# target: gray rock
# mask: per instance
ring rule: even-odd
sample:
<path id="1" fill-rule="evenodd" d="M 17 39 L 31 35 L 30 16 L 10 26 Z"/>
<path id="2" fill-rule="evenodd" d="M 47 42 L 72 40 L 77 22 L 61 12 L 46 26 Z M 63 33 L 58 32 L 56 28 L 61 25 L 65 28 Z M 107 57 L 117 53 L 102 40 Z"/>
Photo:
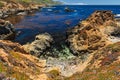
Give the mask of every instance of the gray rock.
<path id="1" fill-rule="evenodd" d="M 0 10 L 0 18 L 2 18 L 3 14 L 2 10 L 1 12 Z"/>
<path id="2" fill-rule="evenodd" d="M 36 36 L 34 41 L 32 43 L 28 44 L 27 44 L 23 46 L 25 50 L 33 55 L 38 56 L 42 55 L 42 54 L 46 49 L 50 47 L 52 42 L 53 42 L 53 40 L 52 36 L 47 33 L 43 33 L 45 34 L 40 34 Z"/>

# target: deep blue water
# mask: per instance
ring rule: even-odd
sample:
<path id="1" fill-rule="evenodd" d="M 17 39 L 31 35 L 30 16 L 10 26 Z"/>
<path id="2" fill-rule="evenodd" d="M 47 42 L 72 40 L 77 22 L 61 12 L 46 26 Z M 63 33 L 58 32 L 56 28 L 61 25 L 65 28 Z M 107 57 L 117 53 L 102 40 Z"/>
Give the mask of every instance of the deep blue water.
<path id="1" fill-rule="evenodd" d="M 61 40 L 62 40 L 62 39 L 65 35 L 65 33 L 68 28 L 76 26 L 79 22 L 80 21 L 85 19 L 92 13 L 97 10 L 109 10 L 113 11 L 114 14 L 120 14 L 120 6 L 114 5 L 115 6 L 111 5 L 113 6 L 110 5 L 106 6 L 100 5 L 102 6 L 95 5 L 97 6 L 89 5 L 73 5 L 69 6 L 67 5 L 64 5 L 60 6 L 55 6 L 43 8 L 41 10 L 37 12 L 33 15 L 29 15 L 22 18 L 19 22 L 15 23 L 16 30 L 21 32 L 20 33 L 16 38 L 16 41 L 21 42 L 23 44 L 29 41 L 33 40 L 35 35 L 41 33 L 47 32 L 53 35 L 56 39 Z M 65 7 L 67 7 L 72 10 L 75 10 L 72 12 L 67 12 L 65 11 Z"/>

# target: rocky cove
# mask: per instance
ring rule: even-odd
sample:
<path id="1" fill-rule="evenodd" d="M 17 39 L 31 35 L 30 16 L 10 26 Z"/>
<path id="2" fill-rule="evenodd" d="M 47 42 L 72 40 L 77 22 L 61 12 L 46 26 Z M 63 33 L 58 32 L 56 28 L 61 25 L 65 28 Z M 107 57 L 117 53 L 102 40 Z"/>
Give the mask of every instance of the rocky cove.
<path id="1" fill-rule="evenodd" d="M 89 69 L 88 71 L 92 70 L 97 73 L 96 71 L 107 64 L 109 66 L 111 66 L 111 64 L 115 64 L 116 60 L 119 64 L 119 39 L 120 41 L 119 36 L 120 26 L 119 21 L 116 20 L 112 11 L 108 10 L 100 10 L 103 8 L 99 8 L 101 9 L 96 11 L 92 11 L 94 12 L 88 16 L 84 16 L 82 19 L 78 18 L 72 18 L 74 17 L 78 17 L 81 13 L 77 13 L 71 14 L 73 12 L 67 12 L 55 11 L 54 13 L 57 14 L 54 19 L 52 12 L 50 11 L 52 14 L 49 14 L 50 16 L 47 16 L 46 19 L 41 17 L 39 13 L 37 12 L 38 13 L 31 15 L 34 17 L 26 16 L 17 23 L 14 24 L 15 28 L 13 28 L 12 21 L 12 19 L 10 22 L 2 20 L 0 21 L 1 25 L 1 33 L 0 50 L 1 54 L 0 59 L 1 60 L 0 65 L 1 63 L 2 68 L 1 72 L 5 73 L 6 71 L 6 76 L 11 75 L 9 76 L 14 77 L 20 80 L 19 76 L 17 75 L 21 76 L 26 80 L 57 80 L 55 79 L 62 80 L 72 80 L 83 79 L 81 78 L 85 76 L 80 77 L 75 75 L 80 75 L 81 71 L 83 74 L 87 73 L 87 69 Z M 55 24 L 55 25 L 64 18 L 62 17 L 68 18 L 68 20 L 66 20 L 65 24 L 61 24 L 57 29 L 53 24 L 52 22 L 51 24 L 44 23 L 50 26 L 45 27 L 40 24 L 36 21 L 41 19 L 39 18 L 43 18 L 41 20 L 49 21 L 48 22 L 52 20 L 59 19 L 61 19 L 53 23 Z M 13 40 L 13 36 L 17 36 L 15 41 L 12 42 L 7 40 Z M 58 47 L 62 46 L 62 49 L 58 50 L 54 47 Z M 31 24 L 33 23 L 35 19 L 37 25 Z M 73 20 L 70 20 L 67 15 L 69 15 Z M 37 26 L 39 25 L 43 27 L 44 28 L 38 28 Z M 21 42 L 20 43 L 25 40 L 25 43 L 23 42 L 22 45 L 18 43 Z M 16 19 L 18 16 L 14 16 L 16 21 Z M 40 12 L 46 16 L 48 13 L 45 14 Z M 61 16 L 60 17 L 61 14 L 66 14 Z M 72 21 L 75 21 L 74 25 L 73 23 Z M 53 25 L 53 28 L 49 28 L 47 27 L 52 27 Z M 51 16 L 50 18 L 51 15 L 53 17 L 51 20 Z M 62 21 L 58 24 L 63 23 Z M 54 28 L 55 30 L 57 32 L 54 32 Z M 24 32 L 27 34 L 25 36 Z M 53 45 L 57 45 L 57 46 L 51 46 Z M 46 8 L 44 9 L 42 10 L 46 10 Z M 30 32 L 26 33 L 26 31 Z M 56 36 L 56 35 L 53 34 L 57 34 L 57 37 Z M 30 43 L 26 43 L 27 41 Z M 5 20 L 9 20 L 9 17 L 8 19 Z M 59 40 L 55 39 L 58 38 Z M 64 41 L 59 42 L 62 40 Z M 116 80 L 118 77 L 117 75 Z M 31 31 L 32 29 L 33 33 Z M 29 33 L 30 36 L 28 36 Z M 36 33 L 33 32 L 38 32 Z M 12 33 L 12 38 L 11 36 Z"/>

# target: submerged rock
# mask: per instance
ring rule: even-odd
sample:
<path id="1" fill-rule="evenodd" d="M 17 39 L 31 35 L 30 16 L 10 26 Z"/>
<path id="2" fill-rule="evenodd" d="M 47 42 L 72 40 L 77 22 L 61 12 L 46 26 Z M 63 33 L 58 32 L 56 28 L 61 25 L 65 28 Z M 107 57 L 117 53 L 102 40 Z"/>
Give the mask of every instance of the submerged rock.
<path id="1" fill-rule="evenodd" d="M 108 39 L 108 37 L 113 36 L 111 35 L 115 32 L 120 32 L 117 30 L 120 30 L 120 25 L 119 27 L 114 19 L 114 16 L 111 11 L 95 11 L 92 15 L 85 20 L 80 23 L 75 27 L 67 31 L 68 38 L 67 41 L 69 45 L 71 50 L 72 50 L 74 54 L 79 55 L 86 53 L 89 53 L 104 47 L 105 46 L 111 43 Z"/>
<path id="2" fill-rule="evenodd" d="M 33 55 L 38 56 L 42 55 L 43 52 L 49 47 L 50 47 L 51 44 L 53 40 L 52 36 L 47 33 L 43 33 L 45 34 L 40 34 L 36 36 L 34 41 L 29 44 L 24 45 L 24 48 L 25 50 Z"/>
<path id="3" fill-rule="evenodd" d="M 73 12 L 75 11 L 69 8 L 70 7 L 65 7 L 64 11 L 65 9 L 65 12 Z"/>
<path id="4" fill-rule="evenodd" d="M 4 40 L 3 39 L 9 40 L 12 39 L 16 38 L 15 37 L 15 30 L 13 26 L 9 21 L 5 21 L 0 19 L 0 39 Z"/>

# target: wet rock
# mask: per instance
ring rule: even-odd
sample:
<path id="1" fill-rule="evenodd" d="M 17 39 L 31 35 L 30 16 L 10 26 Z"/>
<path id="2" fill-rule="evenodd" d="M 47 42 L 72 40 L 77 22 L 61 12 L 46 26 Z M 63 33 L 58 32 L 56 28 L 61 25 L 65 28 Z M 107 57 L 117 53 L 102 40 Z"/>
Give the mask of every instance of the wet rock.
<path id="1" fill-rule="evenodd" d="M 95 11 L 92 15 L 85 20 L 80 23 L 75 27 L 71 29 L 70 28 L 67 32 L 67 37 L 68 37 L 67 41 L 71 50 L 72 50 L 75 55 L 79 55 L 89 52 L 89 53 L 102 48 L 108 44 L 109 43 L 110 43 L 108 39 L 109 35 L 110 37 L 112 32 L 113 33 L 117 30 L 115 29 L 119 30 L 118 29 L 115 19 L 114 21 L 114 16 L 111 11 Z"/>
<path id="2" fill-rule="evenodd" d="M 69 8 L 70 7 L 65 7 L 64 11 L 65 9 L 65 12 L 73 12 L 75 11 Z"/>
<path id="3" fill-rule="evenodd" d="M 27 12 L 23 11 L 25 12 L 20 12 L 16 15 L 23 15 L 21 16 L 27 15 Z"/>
<path id="4" fill-rule="evenodd" d="M 15 38 L 15 30 L 13 26 L 9 21 L 5 21 L 0 19 L 0 39 L 3 40 L 3 39 L 10 40 Z"/>
<path id="5" fill-rule="evenodd" d="M 28 44 L 27 44 L 23 46 L 25 50 L 33 55 L 38 56 L 42 55 L 43 52 L 48 48 L 49 48 L 53 40 L 52 36 L 47 33 L 43 33 L 45 34 L 40 34 L 36 36 L 34 41 L 32 43 Z"/>

